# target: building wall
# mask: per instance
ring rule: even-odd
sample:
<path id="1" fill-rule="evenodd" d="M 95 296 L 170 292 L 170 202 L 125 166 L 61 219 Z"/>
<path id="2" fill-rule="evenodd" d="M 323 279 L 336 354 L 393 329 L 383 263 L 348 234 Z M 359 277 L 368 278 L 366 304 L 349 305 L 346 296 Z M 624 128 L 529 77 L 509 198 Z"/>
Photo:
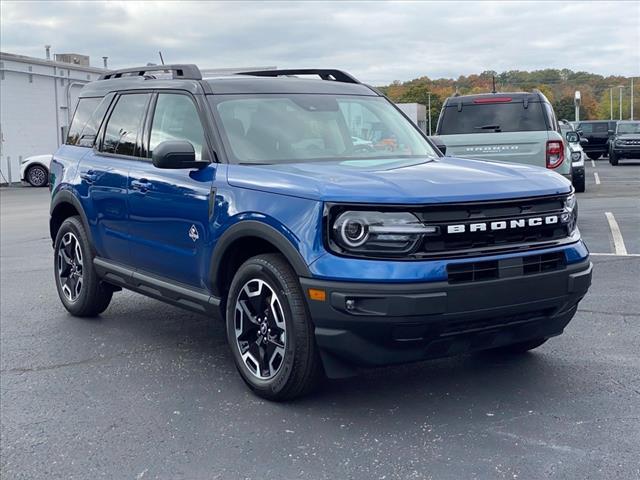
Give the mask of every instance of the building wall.
<path id="1" fill-rule="evenodd" d="M 414 122 L 422 131 L 426 133 L 426 108 L 424 105 L 416 103 L 397 103 L 398 108 Z"/>
<path id="2" fill-rule="evenodd" d="M 1 135 L 0 166 L 0 183 L 20 181 L 19 174 L 21 160 L 33 155 L 53 153 L 62 142 L 76 103 L 79 91 L 86 82 L 97 79 L 103 70 L 95 68 L 50 61 L 29 57 L 24 57 L 0 52 L 0 131 Z"/>

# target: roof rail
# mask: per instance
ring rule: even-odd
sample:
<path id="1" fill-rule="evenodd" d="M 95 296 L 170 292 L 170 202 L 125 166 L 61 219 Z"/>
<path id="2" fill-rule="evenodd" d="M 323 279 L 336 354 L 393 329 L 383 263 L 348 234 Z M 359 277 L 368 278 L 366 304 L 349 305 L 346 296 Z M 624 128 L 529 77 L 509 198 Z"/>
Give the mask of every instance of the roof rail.
<path id="1" fill-rule="evenodd" d="M 201 72 L 197 66 L 193 64 L 174 64 L 172 65 L 156 65 L 123 69 L 115 70 L 100 76 L 97 80 L 104 80 L 135 76 L 145 76 L 146 73 L 151 72 L 172 72 L 172 79 L 178 79 L 201 80 L 202 78 Z"/>
<path id="2" fill-rule="evenodd" d="M 238 72 L 237 75 L 247 75 L 269 77 L 301 75 L 316 75 L 325 80 L 347 83 L 359 84 L 362 83 L 354 77 L 344 71 L 333 69 L 287 69 L 283 70 L 274 70 L 254 71 Z"/>

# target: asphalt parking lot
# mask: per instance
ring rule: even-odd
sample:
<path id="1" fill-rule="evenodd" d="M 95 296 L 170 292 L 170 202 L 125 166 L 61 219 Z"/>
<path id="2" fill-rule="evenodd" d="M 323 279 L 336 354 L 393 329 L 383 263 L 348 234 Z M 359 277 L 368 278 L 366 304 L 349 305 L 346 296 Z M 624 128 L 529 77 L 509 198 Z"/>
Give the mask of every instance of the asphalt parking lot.
<path id="1" fill-rule="evenodd" d="M 197 479 L 494 479 L 625 479 L 640 478 L 640 182 L 640 160 L 611 167 L 606 160 L 587 163 L 587 193 L 579 194 L 580 228 L 593 255 L 594 275 L 592 288 L 566 332 L 531 353 L 515 359 L 484 354 L 374 370 L 354 379 L 330 382 L 312 396 L 287 404 L 271 404 L 250 394 L 235 371 L 221 323 L 127 292 L 119 293 L 101 318 L 85 320 L 69 317 L 58 300 L 53 282 L 51 241 L 48 237 L 48 190 L 28 188 L 3 188 L 0 192 L 1 213 L 0 370 L 1 475 L 3 480 L 48 478 Z"/>

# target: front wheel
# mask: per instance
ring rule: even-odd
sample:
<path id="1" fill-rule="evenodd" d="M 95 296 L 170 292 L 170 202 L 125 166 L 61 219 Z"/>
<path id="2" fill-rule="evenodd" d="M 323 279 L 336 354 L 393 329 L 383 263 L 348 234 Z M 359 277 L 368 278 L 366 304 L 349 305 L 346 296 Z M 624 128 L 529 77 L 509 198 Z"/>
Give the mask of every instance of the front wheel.
<path id="1" fill-rule="evenodd" d="M 580 193 L 585 192 L 585 178 L 586 177 L 582 176 L 580 177 L 576 177 L 573 182 L 574 187 L 576 192 Z"/>
<path id="2" fill-rule="evenodd" d="M 611 149 L 609 156 L 609 161 L 612 166 L 614 166 L 618 165 L 618 157 L 613 149 L 612 151 Z"/>
<path id="3" fill-rule="evenodd" d="M 599 157 L 600 159 L 601 153 L 599 152 L 590 152 L 586 155 L 592 160 L 597 160 Z"/>
<path id="4" fill-rule="evenodd" d="M 28 169 L 26 176 L 28 183 L 34 187 L 45 187 L 48 183 L 48 172 L 43 166 L 39 165 L 34 165 Z"/>
<path id="5" fill-rule="evenodd" d="M 74 316 L 85 317 L 95 316 L 103 312 L 108 306 L 111 300 L 113 291 L 101 283 L 93 267 L 91 250 L 89 241 L 83 225 L 79 217 L 70 217 L 65 220 L 58 231 L 54 245 L 54 271 L 57 290 L 61 301 L 66 309 Z"/>
<path id="6" fill-rule="evenodd" d="M 237 271 L 231 284 L 226 309 L 227 335 L 235 363 L 243 379 L 256 394 L 270 400 L 285 400 L 300 396 L 310 391 L 321 377 L 322 370 L 314 335 L 314 328 L 307 311 L 302 291 L 295 273 L 284 258 L 277 254 L 264 254 L 249 259 Z"/>

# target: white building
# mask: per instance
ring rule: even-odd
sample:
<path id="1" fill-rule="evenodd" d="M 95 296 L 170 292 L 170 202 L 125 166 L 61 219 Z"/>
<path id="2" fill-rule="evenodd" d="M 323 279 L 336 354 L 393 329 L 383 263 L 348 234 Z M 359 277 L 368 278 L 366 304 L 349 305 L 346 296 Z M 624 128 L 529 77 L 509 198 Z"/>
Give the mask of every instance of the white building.
<path id="1" fill-rule="evenodd" d="M 397 103 L 398 108 L 413 121 L 413 123 L 417 125 L 419 129 L 426 133 L 427 133 L 427 124 L 426 109 L 425 105 L 420 104 L 416 103 Z"/>
<path id="2" fill-rule="evenodd" d="M 65 134 L 75 107 L 79 90 L 88 82 L 96 79 L 106 70 L 89 66 L 89 57 L 73 54 L 56 55 L 54 60 L 29 57 L 0 52 L 0 183 L 19 182 L 19 169 L 21 160 L 32 155 L 53 153 L 64 140 Z"/>

